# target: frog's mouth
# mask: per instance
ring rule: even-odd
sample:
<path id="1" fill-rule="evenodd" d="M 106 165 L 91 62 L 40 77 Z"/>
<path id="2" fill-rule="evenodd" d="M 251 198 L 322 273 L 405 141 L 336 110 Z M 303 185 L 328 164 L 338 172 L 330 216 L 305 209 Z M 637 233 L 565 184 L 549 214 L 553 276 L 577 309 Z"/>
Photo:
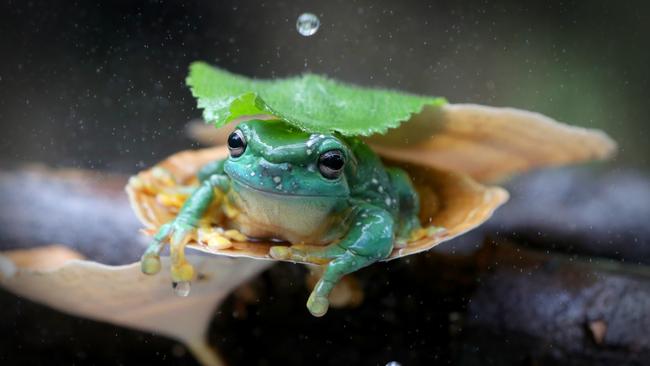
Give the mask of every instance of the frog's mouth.
<path id="1" fill-rule="evenodd" d="M 304 194 L 293 192 L 289 190 L 282 191 L 266 189 L 259 186 L 260 185 L 255 186 L 246 180 L 234 174 L 230 175 L 229 173 L 230 178 L 235 184 L 241 187 L 234 187 L 242 189 L 249 190 L 268 195 L 278 196 L 276 197 L 281 198 L 305 198 L 322 199 L 326 198 L 331 199 L 345 199 L 349 197 L 342 195 L 330 195 Z"/>

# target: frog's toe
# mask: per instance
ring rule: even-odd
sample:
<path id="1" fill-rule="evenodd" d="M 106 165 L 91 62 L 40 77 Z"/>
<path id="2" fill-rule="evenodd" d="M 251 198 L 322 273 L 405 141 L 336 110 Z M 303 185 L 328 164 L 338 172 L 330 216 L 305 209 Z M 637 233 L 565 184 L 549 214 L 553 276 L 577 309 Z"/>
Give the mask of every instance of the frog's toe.
<path id="1" fill-rule="evenodd" d="M 400 249 L 404 248 L 408 246 L 408 239 L 399 237 L 395 239 L 394 248 L 396 249 Z"/>
<path id="2" fill-rule="evenodd" d="M 141 260 L 141 270 L 144 274 L 151 275 L 157 274 L 161 268 L 161 263 L 159 257 L 157 256 L 144 255 Z"/>
<path id="3" fill-rule="evenodd" d="M 416 237 L 411 240 L 418 240 L 427 237 L 431 237 L 444 235 L 446 233 L 446 229 L 444 227 L 434 226 L 429 226 L 431 227 L 423 228 L 419 229 L 419 232 L 415 233 Z"/>
<path id="4" fill-rule="evenodd" d="M 283 246 L 272 246 L 269 251 L 269 255 L 273 258 L 279 260 L 285 260 L 290 259 L 292 255 L 291 250 L 289 247 Z"/>
<path id="5" fill-rule="evenodd" d="M 171 270 L 172 280 L 177 283 L 184 282 L 188 282 L 192 280 L 194 276 L 194 272 L 195 272 L 193 267 L 188 261 L 177 266 L 172 266 Z"/>
<path id="6" fill-rule="evenodd" d="M 307 302 L 307 307 L 310 312 L 313 316 L 320 317 L 324 316 L 327 312 L 329 307 L 329 301 L 327 297 L 317 295 L 314 293 L 312 293 L 309 298 Z"/>

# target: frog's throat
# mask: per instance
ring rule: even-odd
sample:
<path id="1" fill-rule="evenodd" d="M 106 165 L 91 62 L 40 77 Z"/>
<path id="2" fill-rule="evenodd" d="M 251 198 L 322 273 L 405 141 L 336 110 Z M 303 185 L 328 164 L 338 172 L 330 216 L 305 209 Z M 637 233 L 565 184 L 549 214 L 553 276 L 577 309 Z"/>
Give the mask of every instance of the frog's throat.
<path id="1" fill-rule="evenodd" d="M 273 191 L 254 186 L 247 181 L 235 176 L 230 176 L 229 174 L 230 179 L 243 186 L 247 189 L 270 195 L 281 197 L 290 197 L 313 198 L 323 198 L 342 199 L 346 199 L 350 196 L 342 195 L 319 195 L 311 194 L 307 195 L 303 194 L 296 194 L 289 191 L 283 192 Z"/>
<path id="2" fill-rule="evenodd" d="M 339 237 L 344 228 L 343 223 L 347 214 L 348 198 L 335 198 L 325 195 L 317 196 L 282 194 L 259 189 L 250 186 L 237 180 L 233 180 L 229 196 L 239 213 L 231 223 L 233 228 L 237 229 L 249 237 L 264 238 L 275 238 L 293 243 L 302 243 L 323 244 Z"/>

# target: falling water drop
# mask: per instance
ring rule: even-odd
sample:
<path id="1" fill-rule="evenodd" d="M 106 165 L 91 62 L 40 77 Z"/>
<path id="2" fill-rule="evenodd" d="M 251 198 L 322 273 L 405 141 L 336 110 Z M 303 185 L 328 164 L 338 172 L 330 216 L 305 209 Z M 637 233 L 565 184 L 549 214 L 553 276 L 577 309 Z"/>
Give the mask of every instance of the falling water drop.
<path id="1" fill-rule="evenodd" d="M 318 17 L 311 13 L 302 13 L 298 18 L 296 23 L 296 27 L 299 33 L 304 36 L 310 36 L 316 33 L 320 25 L 320 21 Z"/>
<path id="2" fill-rule="evenodd" d="M 173 283 L 173 288 L 175 295 L 182 297 L 187 297 L 189 294 L 191 289 L 191 285 L 189 281 L 185 281 L 183 282 L 177 282 Z"/>

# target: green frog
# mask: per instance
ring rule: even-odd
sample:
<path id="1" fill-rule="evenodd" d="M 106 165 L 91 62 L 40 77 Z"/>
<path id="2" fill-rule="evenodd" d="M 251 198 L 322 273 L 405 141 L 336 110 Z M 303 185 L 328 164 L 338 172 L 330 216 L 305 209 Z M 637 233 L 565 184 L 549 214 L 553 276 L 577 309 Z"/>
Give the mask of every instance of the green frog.
<path id="1" fill-rule="evenodd" d="M 160 227 L 142 258 L 142 271 L 147 274 L 157 273 L 160 269 L 159 255 L 165 244 L 170 243 L 172 277 L 175 285 L 186 283 L 194 277 L 194 269 L 184 256 L 184 247 L 204 216 L 217 199 L 229 215 L 226 225 L 231 229 L 236 229 L 249 238 L 277 241 L 277 245 L 270 247 L 269 256 L 275 259 L 306 262 L 325 266 L 323 273 L 307 300 L 307 308 L 314 316 L 323 316 L 329 308 L 328 295 L 343 276 L 388 257 L 395 246 L 403 244 L 423 230 L 418 219 L 419 197 L 407 173 L 399 168 L 385 166 L 378 156 L 360 138 L 331 134 L 317 134 L 305 132 L 281 120 L 249 120 L 238 125 L 228 138 L 229 157 L 206 165 L 198 173 L 199 186 L 192 191 L 174 220 Z"/>

